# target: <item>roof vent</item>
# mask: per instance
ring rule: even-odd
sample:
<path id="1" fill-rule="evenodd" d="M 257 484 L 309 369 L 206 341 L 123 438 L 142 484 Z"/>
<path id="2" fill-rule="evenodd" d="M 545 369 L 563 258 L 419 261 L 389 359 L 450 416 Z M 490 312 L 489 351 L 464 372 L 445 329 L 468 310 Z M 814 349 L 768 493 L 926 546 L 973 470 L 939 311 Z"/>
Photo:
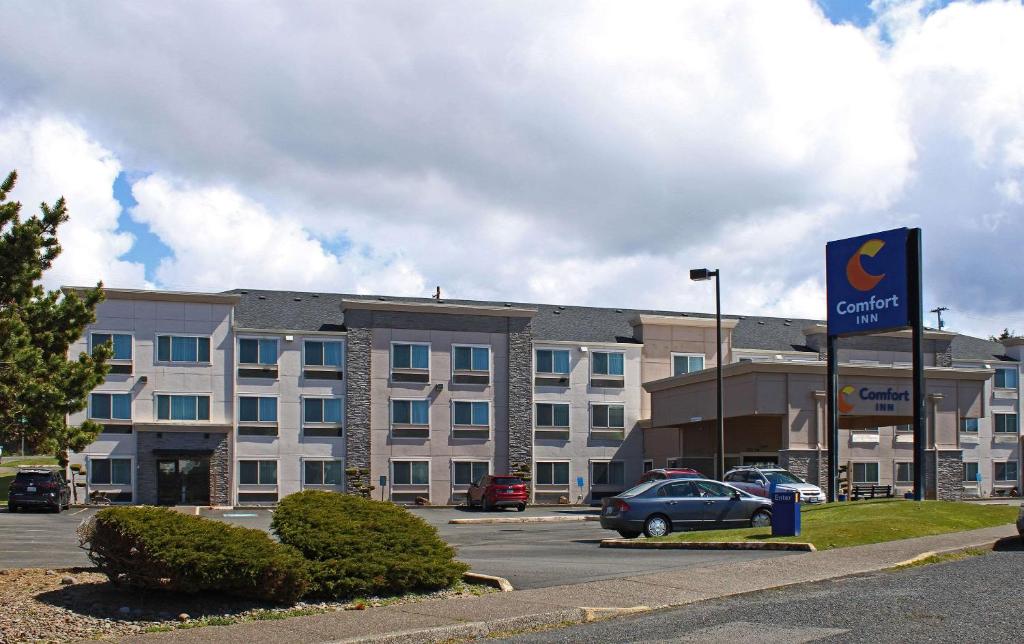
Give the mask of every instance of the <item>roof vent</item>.
<path id="1" fill-rule="evenodd" d="M 260 295 L 259 294 L 258 299 L 262 300 L 266 300 L 267 299 L 266 296 L 262 295 Z"/>
<path id="2" fill-rule="evenodd" d="M 791 322 L 787 321 L 783 322 L 784 326 L 792 326 Z"/>
<path id="3" fill-rule="evenodd" d="M 764 325 L 766 324 L 765 321 L 759 319 L 757 323 L 760 325 Z"/>
<path id="4" fill-rule="evenodd" d="M 739 316 L 738 319 L 740 320 L 744 320 L 747 318 L 744 316 Z"/>
<path id="5" fill-rule="evenodd" d="M 513 305 L 510 303 L 505 303 L 504 306 L 506 307 L 510 307 Z"/>
<path id="6" fill-rule="evenodd" d="M 624 312 L 623 311 L 622 309 L 615 309 L 615 312 L 620 313 Z"/>
<path id="7" fill-rule="evenodd" d="M 786 319 L 785 318 L 784 323 L 788 324 L 792 322 L 792 320 L 790 319 Z"/>
<path id="8" fill-rule="evenodd" d="M 248 291 L 244 290 L 239 291 L 239 293 L 243 295 L 247 295 L 248 293 Z"/>
<path id="9" fill-rule="evenodd" d="M 303 299 L 299 297 L 295 297 L 294 296 L 293 301 L 297 302 L 301 302 L 302 300 Z"/>
<path id="10" fill-rule="evenodd" d="M 565 309 L 565 307 L 560 305 L 557 307 L 558 311 L 561 311 Z"/>
<path id="11" fill-rule="evenodd" d="M 315 298 L 319 298 L 320 297 L 319 294 L 312 294 L 311 297 Z"/>
<path id="12" fill-rule="evenodd" d="M 382 296 L 377 297 L 378 301 L 386 301 L 386 298 Z"/>
<path id="13" fill-rule="evenodd" d="M 553 314 L 558 315 L 562 312 L 558 310 L 555 310 L 554 309 Z"/>

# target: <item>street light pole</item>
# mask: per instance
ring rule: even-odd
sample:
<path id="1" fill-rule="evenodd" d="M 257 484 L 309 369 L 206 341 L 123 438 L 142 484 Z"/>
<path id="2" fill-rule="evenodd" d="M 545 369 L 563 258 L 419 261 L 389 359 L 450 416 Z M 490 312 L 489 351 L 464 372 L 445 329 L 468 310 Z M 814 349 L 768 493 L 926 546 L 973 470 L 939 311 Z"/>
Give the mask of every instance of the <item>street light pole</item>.
<path id="1" fill-rule="evenodd" d="M 717 477 L 720 481 L 724 477 L 725 471 L 724 436 L 723 373 L 722 325 L 721 310 L 720 285 L 720 269 L 712 270 L 705 268 L 703 269 L 692 269 L 689 274 L 692 281 L 703 281 L 715 277 L 716 327 L 716 421 L 717 444 L 715 469 Z"/>

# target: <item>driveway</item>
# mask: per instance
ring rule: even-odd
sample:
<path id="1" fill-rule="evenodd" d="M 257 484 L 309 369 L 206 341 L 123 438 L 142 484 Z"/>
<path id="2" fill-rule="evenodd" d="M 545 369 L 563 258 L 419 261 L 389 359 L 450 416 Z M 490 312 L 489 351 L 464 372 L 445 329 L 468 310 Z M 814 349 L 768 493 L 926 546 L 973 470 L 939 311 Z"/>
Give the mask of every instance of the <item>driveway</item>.
<path id="1" fill-rule="evenodd" d="M 524 513 L 510 512 L 480 513 L 448 508 L 413 508 L 413 512 L 438 528 L 440 535 L 457 549 L 459 559 L 469 564 L 475 572 L 506 577 L 516 588 L 527 589 L 630 576 L 640 573 L 679 569 L 726 560 L 733 561 L 782 556 L 787 553 L 750 551 L 637 551 L 600 549 L 597 544 L 600 539 L 615 535 L 593 522 L 475 525 L 448 525 L 451 518 L 543 516 L 590 513 L 586 510 L 555 508 L 530 508 Z M 23 567 L 60 567 L 89 564 L 88 560 L 78 546 L 74 531 L 79 522 L 94 511 L 74 509 L 60 515 L 36 513 L 0 514 L 0 568 Z M 271 511 L 267 509 L 239 508 L 232 510 L 200 510 L 200 515 L 251 528 L 269 530 Z M 193 508 L 181 508 L 186 512 L 194 512 Z"/>

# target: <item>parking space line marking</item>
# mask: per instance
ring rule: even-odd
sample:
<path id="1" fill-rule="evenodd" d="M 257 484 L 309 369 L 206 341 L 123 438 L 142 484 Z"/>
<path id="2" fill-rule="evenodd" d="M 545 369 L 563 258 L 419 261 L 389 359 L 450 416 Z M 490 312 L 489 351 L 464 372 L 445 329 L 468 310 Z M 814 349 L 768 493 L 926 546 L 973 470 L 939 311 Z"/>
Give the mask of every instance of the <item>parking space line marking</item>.
<path id="1" fill-rule="evenodd" d="M 89 508 L 83 508 L 69 514 L 69 516 L 74 516 L 83 512 L 87 511 Z"/>

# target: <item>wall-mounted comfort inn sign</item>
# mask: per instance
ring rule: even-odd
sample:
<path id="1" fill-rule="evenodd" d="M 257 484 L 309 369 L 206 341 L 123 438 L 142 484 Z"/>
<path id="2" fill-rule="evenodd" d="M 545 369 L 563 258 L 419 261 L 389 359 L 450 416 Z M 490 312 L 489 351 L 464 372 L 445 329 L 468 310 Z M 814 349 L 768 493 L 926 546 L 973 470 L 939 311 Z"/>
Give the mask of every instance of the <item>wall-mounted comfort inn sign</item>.
<path id="1" fill-rule="evenodd" d="M 908 416 L 912 414 L 910 386 L 896 386 L 847 384 L 839 387 L 837 402 L 840 414 L 877 415 L 895 415 Z"/>
<path id="2" fill-rule="evenodd" d="M 857 237 L 829 242 L 826 247 L 826 276 L 828 311 L 828 334 L 836 336 L 876 332 L 906 327 L 910 322 L 907 275 L 907 253 L 908 229 L 901 228 Z"/>

